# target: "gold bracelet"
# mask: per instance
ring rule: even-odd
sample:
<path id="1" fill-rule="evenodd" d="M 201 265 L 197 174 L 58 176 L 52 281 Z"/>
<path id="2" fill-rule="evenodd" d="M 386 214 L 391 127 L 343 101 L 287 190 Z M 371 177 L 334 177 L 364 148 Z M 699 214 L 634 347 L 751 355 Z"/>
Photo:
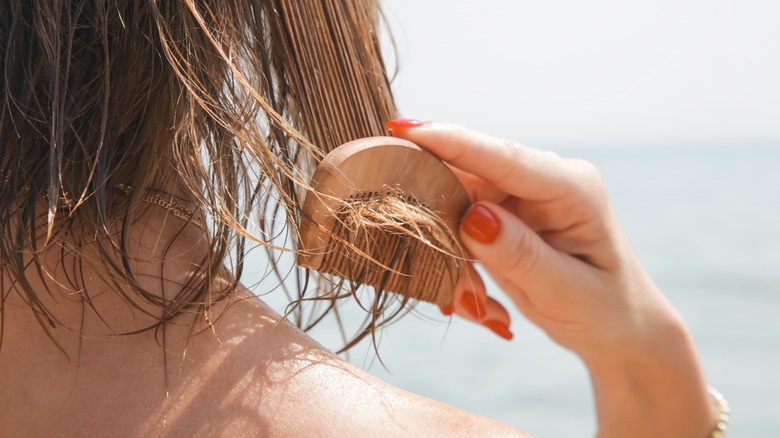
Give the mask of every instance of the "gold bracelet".
<path id="1" fill-rule="evenodd" d="M 715 424 L 706 438 L 725 438 L 730 418 L 730 410 L 728 402 L 722 394 L 718 390 L 711 386 L 708 386 L 708 391 L 714 402 L 718 411 L 718 415 Z M 594 438 L 599 438 L 599 434 L 597 432 Z"/>
<path id="2" fill-rule="evenodd" d="M 728 402 L 722 394 L 716 389 L 710 386 L 708 390 L 716 405 L 718 412 L 718 416 L 716 420 L 716 424 L 713 426 L 712 430 L 708 436 L 708 438 L 725 438 L 730 418 L 730 410 Z"/>

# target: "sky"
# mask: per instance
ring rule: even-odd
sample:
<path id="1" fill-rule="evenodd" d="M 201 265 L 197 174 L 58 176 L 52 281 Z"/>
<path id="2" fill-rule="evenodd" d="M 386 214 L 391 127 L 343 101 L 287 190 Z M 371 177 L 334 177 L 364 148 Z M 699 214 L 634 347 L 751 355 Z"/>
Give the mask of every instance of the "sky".
<path id="1" fill-rule="evenodd" d="M 773 0 L 664 0 L 644 1 L 622 0 L 477 1 L 453 0 L 384 0 L 383 5 L 397 45 L 399 73 L 393 85 L 402 115 L 423 120 L 449 120 L 534 145 L 589 146 L 642 146 L 780 145 L 780 2 Z"/>

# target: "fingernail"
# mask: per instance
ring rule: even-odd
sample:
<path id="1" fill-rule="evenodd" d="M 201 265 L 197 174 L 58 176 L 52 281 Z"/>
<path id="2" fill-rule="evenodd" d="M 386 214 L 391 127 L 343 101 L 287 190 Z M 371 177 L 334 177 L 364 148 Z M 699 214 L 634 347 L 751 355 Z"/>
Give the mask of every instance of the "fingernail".
<path id="1" fill-rule="evenodd" d="M 461 222 L 461 227 L 466 234 L 478 242 L 485 244 L 493 243 L 497 238 L 501 230 L 501 222 L 498 216 L 486 207 L 480 204 L 476 204 L 471 207 Z"/>
<path id="2" fill-rule="evenodd" d="M 499 336 L 507 340 L 513 339 L 513 333 L 510 331 L 508 326 L 504 323 L 500 321 L 496 320 L 490 320 L 481 323 L 486 327 Z"/>
<path id="3" fill-rule="evenodd" d="M 465 291 L 460 298 L 460 304 L 464 311 L 470 315 L 473 319 L 477 320 L 481 319 L 484 312 L 483 306 L 480 305 L 475 294 L 470 291 Z"/>
<path id="4" fill-rule="evenodd" d="M 390 121 L 386 123 L 386 128 L 392 132 L 396 132 L 402 129 L 407 129 L 419 127 L 424 125 L 426 123 L 414 119 L 410 119 L 395 119 Z"/>
<path id="5" fill-rule="evenodd" d="M 448 316 L 452 315 L 454 312 L 454 305 L 451 301 L 450 303 L 440 306 L 439 307 L 443 315 Z"/>

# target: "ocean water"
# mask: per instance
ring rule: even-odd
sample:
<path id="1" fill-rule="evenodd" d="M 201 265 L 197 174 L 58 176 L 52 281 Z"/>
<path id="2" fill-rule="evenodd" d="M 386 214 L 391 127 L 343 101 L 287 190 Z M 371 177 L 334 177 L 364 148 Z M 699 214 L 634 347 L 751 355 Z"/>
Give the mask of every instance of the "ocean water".
<path id="1" fill-rule="evenodd" d="M 749 145 L 607 148 L 571 148 L 557 151 L 563 155 L 574 155 L 595 162 L 605 178 L 614 207 L 644 266 L 687 321 L 696 342 L 709 382 L 724 393 L 732 405 L 731 437 L 776 437 L 780 428 L 780 144 Z M 447 321 L 433 306 L 424 305 L 384 331 L 378 345 L 384 367 L 366 342 L 351 352 L 348 359 L 391 384 L 463 409 L 500 420 L 544 437 L 592 437 L 596 429 L 591 392 L 586 371 L 575 355 L 557 346 L 516 311 L 512 312 L 515 341 L 505 342 L 488 331 L 462 320 Z M 311 332 L 316 339 L 335 350 L 342 340 L 333 322 Z M 251 271 L 244 280 L 248 284 L 259 282 L 258 291 L 271 289 L 273 280 L 263 281 Z M 278 290 L 263 297 L 279 310 L 285 302 Z M 346 323 L 362 318 L 358 312 L 345 310 Z M 507 303 L 493 284 L 488 291 Z M 246 265 L 266 263 L 258 256 Z"/>

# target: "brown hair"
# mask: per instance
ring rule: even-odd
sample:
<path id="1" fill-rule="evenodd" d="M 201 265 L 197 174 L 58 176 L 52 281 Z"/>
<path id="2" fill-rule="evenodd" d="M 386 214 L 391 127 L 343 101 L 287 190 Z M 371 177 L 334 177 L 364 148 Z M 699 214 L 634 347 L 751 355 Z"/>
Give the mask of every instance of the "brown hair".
<path id="1" fill-rule="evenodd" d="M 378 2 L 374 0 L 326 0 L 307 2 L 288 0 L 0 0 L 0 61 L 3 71 L 0 98 L 0 268 L 13 282 L 1 285 L 4 292 L 20 294 L 46 330 L 57 325 L 56 315 L 39 300 L 26 279 L 31 275 L 46 276 L 36 255 L 53 242 L 71 242 L 64 250 L 79 255 L 81 241 L 95 241 L 113 283 L 134 291 L 124 297 L 132 305 L 143 299 L 161 309 L 150 329 L 159 328 L 185 310 L 201 310 L 210 302 L 228 294 L 235 284 L 214 291 L 213 277 L 230 261 L 235 282 L 241 277 L 247 238 L 273 247 L 272 237 L 284 222 L 294 231 L 299 221 L 299 201 L 312 166 L 330 149 L 351 139 L 383 133 L 382 123 L 396 115 L 378 43 Z M 151 190 L 175 186 L 184 203 L 195 203 L 203 213 L 209 234 L 210 252 L 188 284 L 170 300 L 142 289 L 129 267 L 125 229 L 140 212 L 144 196 Z M 299 270 L 299 290 L 303 294 L 310 272 Z M 89 298 L 76 275 L 69 286 Z M 253 218 L 259 222 L 259 232 L 251 230 Z M 7 310 L 0 300 L 0 319 Z M 119 232 L 110 231 L 119 218 Z"/>

